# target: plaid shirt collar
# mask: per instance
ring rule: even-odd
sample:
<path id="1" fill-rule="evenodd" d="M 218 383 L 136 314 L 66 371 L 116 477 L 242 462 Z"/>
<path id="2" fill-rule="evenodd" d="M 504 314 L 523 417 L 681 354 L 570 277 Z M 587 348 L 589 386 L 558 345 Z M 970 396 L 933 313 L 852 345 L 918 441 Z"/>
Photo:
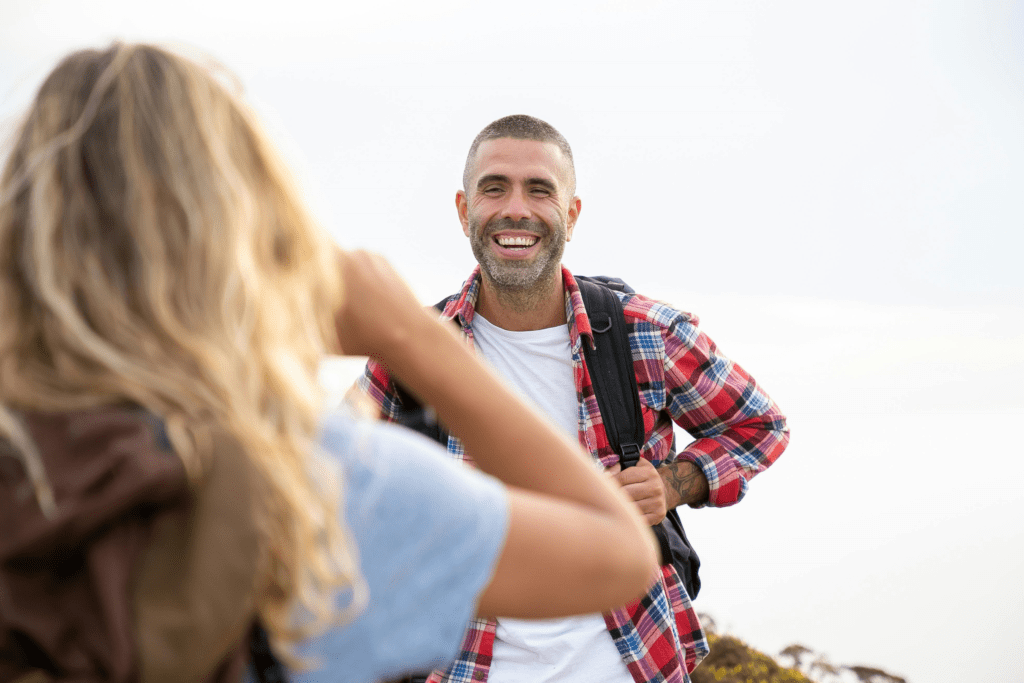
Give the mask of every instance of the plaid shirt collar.
<path id="1" fill-rule="evenodd" d="M 561 266 L 561 271 L 565 295 L 565 303 L 566 321 L 569 329 L 571 349 L 574 354 L 578 354 L 583 339 L 586 339 L 593 349 L 593 333 L 580 291 L 575 279 L 571 273 L 565 266 Z M 441 316 L 442 320 L 451 320 L 457 317 L 464 332 L 472 337 L 471 327 L 482 284 L 481 267 L 477 265 L 463 285 L 460 291 L 446 306 Z"/>

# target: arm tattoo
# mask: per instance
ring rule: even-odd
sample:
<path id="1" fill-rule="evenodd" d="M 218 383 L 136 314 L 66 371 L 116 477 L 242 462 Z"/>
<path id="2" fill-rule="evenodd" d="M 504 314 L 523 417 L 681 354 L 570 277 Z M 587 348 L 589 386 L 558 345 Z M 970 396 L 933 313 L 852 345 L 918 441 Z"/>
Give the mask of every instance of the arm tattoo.
<path id="1" fill-rule="evenodd" d="M 665 485 L 668 507 L 672 508 L 679 505 L 705 503 L 708 498 L 708 483 L 701 469 L 689 461 L 675 461 L 659 468 L 659 472 Z"/>

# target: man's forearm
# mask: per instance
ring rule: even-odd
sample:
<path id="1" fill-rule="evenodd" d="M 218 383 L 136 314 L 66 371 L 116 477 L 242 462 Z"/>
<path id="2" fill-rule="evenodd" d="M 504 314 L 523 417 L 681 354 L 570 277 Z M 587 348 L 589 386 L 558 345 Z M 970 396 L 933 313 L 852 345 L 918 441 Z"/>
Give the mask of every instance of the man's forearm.
<path id="1" fill-rule="evenodd" d="M 706 503 L 709 495 L 709 490 L 707 480 L 700 468 L 690 461 L 677 460 L 658 468 L 658 472 L 664 484 L 668 510 L 684 504 L 695 505 Z"/>

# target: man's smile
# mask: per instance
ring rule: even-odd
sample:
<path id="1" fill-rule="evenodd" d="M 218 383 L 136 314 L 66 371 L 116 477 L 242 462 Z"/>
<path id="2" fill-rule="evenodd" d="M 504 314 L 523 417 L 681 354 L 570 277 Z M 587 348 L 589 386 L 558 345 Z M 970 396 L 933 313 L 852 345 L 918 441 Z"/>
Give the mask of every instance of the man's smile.
<path id="1" fill-rule="evenodd" d="M 522 236 L 498 235 L 493 239 L 501 246 L 511 248 L 523 248 L 532 246 L 540 239 L 536 236 Z"/>
<path id="2" fill-rule="evenodd" d="M 503 229 L 491 234 L 490 240 L 494 254 L 504 260 L 528 260 L 537 255 L 543 247 L 542 236 L 533 231 L 520 229 L 516 230 Z"/>

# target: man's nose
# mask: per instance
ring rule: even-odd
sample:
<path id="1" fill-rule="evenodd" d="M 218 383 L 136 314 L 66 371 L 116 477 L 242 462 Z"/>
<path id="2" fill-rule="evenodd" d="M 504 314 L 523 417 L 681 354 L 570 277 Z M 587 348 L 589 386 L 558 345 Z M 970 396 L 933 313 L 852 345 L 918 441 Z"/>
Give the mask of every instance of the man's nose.
<path id="1" fill-rule="evenodd" d="M 530 218 L 532 214 L 527 197 L 524 191 L 516 189 L 508 194 L 508 200 L 504 208 L 503 217 L 507 217 L 514 221 Z"/>

